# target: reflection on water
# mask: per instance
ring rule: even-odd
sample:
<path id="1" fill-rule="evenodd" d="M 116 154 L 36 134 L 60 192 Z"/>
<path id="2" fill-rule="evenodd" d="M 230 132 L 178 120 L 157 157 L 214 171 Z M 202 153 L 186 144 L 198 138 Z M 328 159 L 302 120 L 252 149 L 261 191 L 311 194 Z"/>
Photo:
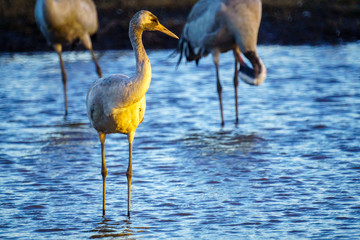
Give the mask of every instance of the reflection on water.
<path id="1" fill-rule="evenodd" d="M 259 148 L 261 144 L 265 142 L 265 140 L 253 134 L 246 135 L 242 135 L 238 132 L 230 130 L 220 130 L 216 132 L 208 132 L 202 133 L 195 131 L 189 131 L 185 138 L 181 140 L 186 144 L 186 149 L 190 150 L 199 151 L 202 156 L 211 156 L 215 154 L 223 154 L 227 155 L 239 153 L 246 154 L 253 151 L 257 148 Z"/>
<path id="2" fill-rule="evenodd" d="M 132 218 L 126 218 L 127 198 L 126 172 L 128 157 L 126 136 L 117 134 L 107 136 L 106 149 L 108 173 L 107 182 L 107 217 L 102 219 L 102 190 L 100 144 L 95 130 L 90 127 L 86 114 L 85 98 L 88 88 L 96 78 L 89 52 L 70 52 L 63 54 L 69 78 L 68 85 L 69 116 L 63 117 L 63 96 L 58 59 L 55 53 L 0 54 L 0 75 L 4 78 L 0 82 L 0 207 L 0 239 L 81 239 L 88 238 L 125 239 L 195 239 L 354 239 L 358 238 L 360 226 L 360 124 L 359 43 L 335 46 L 300 46 L 296 47 L 260 46 L 259 52 L 268 69 L 268 78 L 262 86 L 256 87 L 239 84 L 239 124 L 235 125 L 233 86 L 233 57 L 231 53 L 222 55 L 220 70 L 223 92 L 225 127 L 221 127 L 214 68 L 211 58 L 202 59 L 199 66 L 184 64 L 175 70 L 176 59 L 169 59 L 170 51 L 149 51 L 153 74 L 152 82 L 147 95 L 147 108 L 144 121 L 137 129 L 133 151 Z M 105 76 L 115 73 L 132 74 L 135 62 L 132 51 L 103 51 L 99 60 Z"/>
<path id="3" fill-rule="evenodd" d="M 131 225 L 131 221 L 129 220 L 124 220 L 120 222 L 115 221 L 104 218 L 102 222 L 98 223 L 98 225 L 95 229 L 90 232 L 94 234 L 89 239 L 107 238 L 111 237 L 115 238 L 126 237 L 126 239 L 131 239 L 133 238 L 129 237 L 137 233 L 142 233 L 148 229 L 150 228 L 146 227 L 132 227 Z M 136 239 L 135 236 L 133 239 Z"/>

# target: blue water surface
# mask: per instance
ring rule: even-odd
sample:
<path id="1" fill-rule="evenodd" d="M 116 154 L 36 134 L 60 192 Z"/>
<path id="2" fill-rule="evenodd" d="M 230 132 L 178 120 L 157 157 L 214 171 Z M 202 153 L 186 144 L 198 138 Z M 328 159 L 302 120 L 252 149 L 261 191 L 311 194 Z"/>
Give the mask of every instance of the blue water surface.
<path id="1" fill-rule="evenodd" d="M 55 52 L 29 53 L 0 53 L 0 60 L 0 198 L 0 239 L 87 239 L 91 238 L 126 239 L 360 239 L 360 43 L 353 43 L 336 46 L 259 46 L 258 51 L 268 69 L 268 76 L 263 85 L 256 87 L 239 82 L 239 124 L 235 125 L 234 91 L 233 86 L 234 62 L 232 53 L 222 54 L 220 60 L 220 72 L 223 89 L 225 127 L 221 127 L 214 66 L 210 57 L 201 60 L 198 67 L 190 63 L 175 68 L 177 59 L 168 57 L 172 51 L 148 51 L 153 71 L 152 83 L 147 94 L 147 106 L 144 122 L 137 128 L 133 151 L 132 216 L 127 218 L 127 187 L 125 174 L 128 162 L 128 147 L 126 135 L 108 134 L 105 147 L 107 167 L 109 172 L 107 180 L 107 218 L 102 218 L 102 186 L 100 144 L 95 130 L 90 127 L 86 114 L 85 98 L 89 87 L 97 78 L 90 54 L 86 52 L 65 52 L 63 57 L 68 75 L 69 116 L 64 119 L 63 94 L 58 58 Z M 130 75 L 135 71 L 133 51 L 97 51 L 104 76 L 116 73 Z"/>

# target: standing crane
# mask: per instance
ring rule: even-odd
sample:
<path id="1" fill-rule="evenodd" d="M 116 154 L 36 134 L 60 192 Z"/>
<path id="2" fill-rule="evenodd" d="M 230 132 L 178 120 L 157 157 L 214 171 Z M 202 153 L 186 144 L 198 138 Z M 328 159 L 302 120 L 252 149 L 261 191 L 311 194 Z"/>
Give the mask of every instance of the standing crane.
<path id="1" fill-rule="evenodd" d="M 102 77 L 102 72 L 93 51 L 90 36 L 96 32 L 98 28 L 98 21 L 96 7 L 92 0 L 37 0 L 35 8 L 35 16 L 36 22 L 40 30 L 46 39 L 49 45 L 52 45 L 59 57 L 61 70 L 64 93 L 65 115 L 68 113 L 67 106 L 67 78 L 62 56 L 62 46 L 65 44 L 70 44 L 79 39 L 87 49 L 91 51 L 92 58 L 96 66 L 96 70 L 99 77 Z"/>
<path id="2" fill-rule="evenodd" d="M 200 58 L 204 57 L 211 53 L 216 68 L 217 90 L 219 98 L 221 115 L 221 124 L 224 125 L 222 98 L 222 88 L 219 75 L 219 54 L 225 52 L 232 50 L 235 58 L 235 72 L 234 77 L 235 97 L 236 123 L 238 123 L 238 102 L 237 98 L 238 76 L 246 83 L 252 85 L 260 85 L 264 80 L 266 76 L 266 69 L 264 64 L 257 54 L 257 43 L 258 31 L 261 19 L 262 5 L 260 0 L 200 0 L 192 8 L 185 25 L 176 51 L 180 54 L 178 65 L 179 65 L 184 54 L 188 61 L 194 61 L 198 64 Z M 248 67 L 241 57 L 241 52 L 251 62 L 252 68 Z M 238 72 L 238 65 L 240 62 L 240 69 Z"/>
<path id="3" fill-rule="evenodd" d="M 106 177 L 108 173 L 105 162 L 105 154 L 104 147 L 106 134 L 115 133 L 121 133 L 127 135 L 129 146 L 129 162 L 126 174 L 128 183 L 128 215 L 130 218 L 131 187 L 132 169 L 132 145 L 136 129 L 143 120 L 146 106 L 146 99 L 145 95 L 149 87 L 151 80 L 151 65 L 142 42 L 142 35 L 143 31 L 159 31 L 177 39 L 178 37 L 159 23 L 157 17 L 148 11 L 143 10 L 136 13 L 131 20 L 129 26 L 129 37 L 135 54 L 136 62 L 136 73 L 131 77 L 119 74 L 99 79 L 93 83 L 88 92 L 86 101 L 87 109 L 87 114 L 92 126 L 97 130 L 101 144 L 102 162 L 103 192 L 103 217 L 105 214 Z"/>

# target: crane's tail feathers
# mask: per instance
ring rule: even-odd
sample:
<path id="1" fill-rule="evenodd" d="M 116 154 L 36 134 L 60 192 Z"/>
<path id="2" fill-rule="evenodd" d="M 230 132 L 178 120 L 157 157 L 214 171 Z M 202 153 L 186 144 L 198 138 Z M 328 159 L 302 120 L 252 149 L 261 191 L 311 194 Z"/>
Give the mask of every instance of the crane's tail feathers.
<path id="1" fill-rule="evenodd" d="M 196 61 L 196 64 L 198 64 L 200 58 L 203 56 L 202 53 L 205 50 L 199 49 L 198 48 L 196 52 L 193 47 L 189 41 L 183 36 L 182 36 L 179 41 L 176 51 L 176 53 L 179 53 L 180 55 L 177 64 L 178 67 L 181 62 L 182 58 L 185 56 L 187 61 Z"/>
<path id="2" fill-rule="evenodd" d="M 168 57 L 171 58 L 175 58 L 178 53 L 178 51 L 176 48 L 173 52 L 172 51 Z M 180 60 L 177 62 L 175 70 L 176 69 L 177 70 L 179 65 L 179 61 L 181 61 L 181 59 Z M 180 57 L 181 58 L 181 55 Z"/>
<path id="3" fill-rule="evenodd" d="M 242 80 L 246 83 L 250 85 L 255 85 L 257 86 L 261 84 L 265 79 L 267 74 L 266 72 L 266 68 L 261 59 L 257 56 L 256 52 L 252 51 L 251 51 L 244 53 L 245 57 L 249 59 L 252 65 L 252 68 L 243 63 L 240 66 L 239 75 Z"/>
<path id="4" fill-rule="evenodd" d="M 177 53 L 181 53 L 180 54 L 176 67 L 177 69 L 182 59 L 184 50 L 184 46 L 185 42 L 183 38 L 181 38 L 178 45 L 177 50 L 176 48 Z"/>
<path id="5" fill-rule="evenodd" d="M 176 56 L 178 52 L 176 48 L 175 50 L 170 53 L 168 57 L 171 58 L 177 57 Z"/>

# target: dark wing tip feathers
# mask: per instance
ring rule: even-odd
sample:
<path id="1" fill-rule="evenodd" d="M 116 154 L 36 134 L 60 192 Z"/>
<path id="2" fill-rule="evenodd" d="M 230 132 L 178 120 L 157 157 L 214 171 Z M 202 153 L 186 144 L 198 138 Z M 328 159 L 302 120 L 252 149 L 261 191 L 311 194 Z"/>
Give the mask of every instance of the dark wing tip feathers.
<path id="1" fill-rule="evenodd" d="M 181 62 L 183 56 L 184 46 L 184 39 L 185 38 L 181 37 L 177 48 L 176 51 L 177 53 L 181 53 L 180 54 L 176 67 L 178 68 L 178 67 Z"/>
<path id="2" fill-rule="evenodd" d="M 195 53 L 195 52 L 189 41 L 183 36 L 182 36 L 179 41 L 177 48 L 174 51 L 172 55 L 174 55 L 178 53 L 180 54 L 179 57 L 176 67 L 177 67 L 177 69 L 180 64 L 183 57 L 184 56 L 186 57 L 186 61 L 190 62 L 195 60 L 197 66 L 199 62 L 199 61 L 202 56 L 202 54 L 200 53 Z"/>

